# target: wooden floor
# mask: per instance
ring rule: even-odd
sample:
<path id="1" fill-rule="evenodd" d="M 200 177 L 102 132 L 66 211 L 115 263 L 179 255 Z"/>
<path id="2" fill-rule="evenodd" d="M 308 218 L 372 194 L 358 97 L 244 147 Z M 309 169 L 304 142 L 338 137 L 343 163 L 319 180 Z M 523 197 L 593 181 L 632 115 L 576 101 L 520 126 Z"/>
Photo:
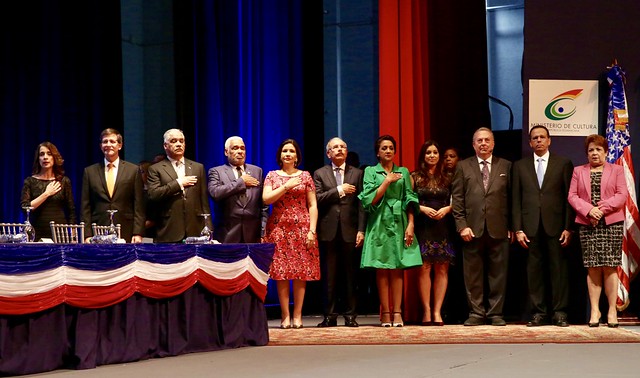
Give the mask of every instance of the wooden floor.
<path id="1" fill-rule="evenodd" d="M 636 358 L 640 355 L 640 344 L 505 344 L 495 345 L 417 345 L 353 346 L 277 346 L 255 347 L 185 355 L 123 364 L 102 366 L 95 369 L 79 371 L 60 370 L 30 376 L 51 377 L 131 378 L 219 377 L 444 377 L 608 377 L 639 377 L 640 371 Z M 321 319 L 317 317 L 308 317 L 304 319 L 304 327 L 314 327 Z M 358 317 L 361 324 L 377 324 L 377 316 Z M 271 320 L 270 327 L 277 327 L 280 320 Z M 640 327 L 626 327 L 639 333 Z"/>

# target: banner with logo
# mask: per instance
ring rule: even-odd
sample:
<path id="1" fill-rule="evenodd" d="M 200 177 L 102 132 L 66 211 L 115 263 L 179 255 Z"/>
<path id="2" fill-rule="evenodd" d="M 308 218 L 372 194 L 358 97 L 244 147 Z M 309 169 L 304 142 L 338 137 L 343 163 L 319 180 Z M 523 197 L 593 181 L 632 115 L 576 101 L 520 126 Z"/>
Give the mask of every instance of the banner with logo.
<path id="1" fill-rule="evenodd" d="M 598 133 L 598 80 L 529 80 L 529 129 L 535 125 L 541 124 L 548 128 L 552 136 L 585 136 Z"/>

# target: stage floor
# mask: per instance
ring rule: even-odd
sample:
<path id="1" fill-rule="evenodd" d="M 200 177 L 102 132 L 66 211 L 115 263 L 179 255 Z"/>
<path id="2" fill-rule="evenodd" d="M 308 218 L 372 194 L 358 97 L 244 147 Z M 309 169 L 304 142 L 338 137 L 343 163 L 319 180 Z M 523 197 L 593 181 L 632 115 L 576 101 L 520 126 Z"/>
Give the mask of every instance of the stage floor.
<path id="1" fill-rule="evenodd" d="M 246 377 L 359 377 L 363 376 L 378 377 L 501 377 L 512 376 L 538 378 L 542 376 L 583 378 L 587 376 L 615 377 L 638 377 L 638 368 L 629 357 L 640 354 L 640 344 L 508 344 L 442 345 L 379 345 L 279 346 L 249 347 L 155 359 L 131 363 L 102 366 L 95 369 L 76 371 L 62 370 L 34 375 L 40 377 L 52 377 L 131 378 L 152 377 L 156 378 L 188 376 L 195 377 L 225 376 Z M 362 316 L 357 318 L 362 325 L 378 325 L 377 316 Z M 304 317 L 303 322 L 306 327 L 314 327 L 322 317 Z M 270 327 L 279 327 L 279 319 L 269 321 Z M 640 326 L 623 328 L 640 332 Z"/>

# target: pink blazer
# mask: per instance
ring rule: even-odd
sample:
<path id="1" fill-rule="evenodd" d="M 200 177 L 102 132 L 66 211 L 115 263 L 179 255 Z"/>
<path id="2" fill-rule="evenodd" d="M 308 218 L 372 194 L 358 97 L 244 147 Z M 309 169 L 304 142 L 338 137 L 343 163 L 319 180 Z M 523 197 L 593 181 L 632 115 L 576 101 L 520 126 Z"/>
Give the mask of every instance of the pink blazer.
<path id="1" fill-rule="evenodd" d="M 628 194 L 623 167 L 616 165 L 605 163 L 603 170 L 601 182 L 601 200 L 598 204 L 601 208 L 604 214 L 606 225 L 624 220 L 624 207 Z M 576 214 L 575 222 L 586 225 L 590 224 L 587 214 L 594 207 L 591 203 L 591 190 L 590 167 L 588 163 L 574 168 L 568 196 L 568 201 L 575 210 Z"/>

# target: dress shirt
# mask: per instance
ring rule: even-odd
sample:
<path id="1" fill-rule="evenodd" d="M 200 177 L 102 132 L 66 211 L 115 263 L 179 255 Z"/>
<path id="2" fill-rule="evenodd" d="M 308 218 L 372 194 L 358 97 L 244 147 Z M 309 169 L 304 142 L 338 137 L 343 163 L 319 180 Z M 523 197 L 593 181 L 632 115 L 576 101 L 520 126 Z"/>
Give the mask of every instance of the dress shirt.
<path id="1" fill-rule="evenodd" d="M 548 150 L 544 155 L 540 156 L 537 156 L 534 152 L 533 156 L 534 160 L 534 170 L 537 174 L 538 164 L 538 159 L 541 158 L 543 159 L 542 163 L 543 169 L 543 174 L 546 173 L 546 172 L 548 165 L 550 153 Z"/>

